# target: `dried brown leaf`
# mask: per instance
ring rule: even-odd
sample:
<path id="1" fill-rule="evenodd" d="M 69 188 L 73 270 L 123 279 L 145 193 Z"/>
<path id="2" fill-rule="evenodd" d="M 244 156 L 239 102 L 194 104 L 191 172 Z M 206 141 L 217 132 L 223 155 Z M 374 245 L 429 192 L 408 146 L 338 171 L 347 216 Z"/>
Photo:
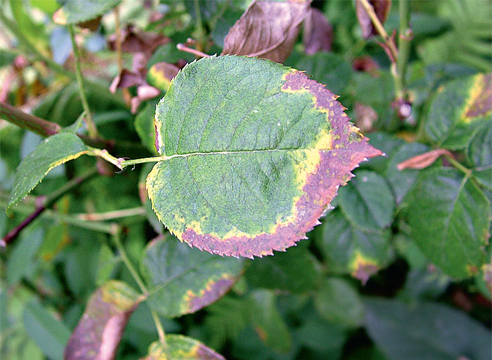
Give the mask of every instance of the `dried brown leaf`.
<path id="1" fill-rule="evenodd" d="M 142 75 L 130 71 L 124 68 L 121 73 L 114 79 L 110 86 L 110 92 L 115 93 L 117 89 L 124 88 L 132 87 L 133 86 L 142 84 L 145 81 Z"/>
<path id="2" fill-rule="evenodd" d="M 309 15 L 305 19 L 303 23 L 303 36 L 304 50 L 307 55 L 312 55 L 320 51 L 330 51 L 331 49 L 333 38 L 333 30 L 325 15 L 319 10 L 315 8 L 312 8 Z"/>
<path id="3" fill-rule="evenodd" d="M 356 10 L 358 19 L 362 30 L 362 34 L 365 39 L 367 39 L 374 35 L 378 34 L 377 30 L 374 26 L 369 15 L 363 6 L 360 0 L 356 0 Z M 374 9 L 374 11 L 381 24 L 384 24 L 387 18 L 391 8 L 392 0 L 368 0 L 368 2 Z"/>
<path id="4" fill-rule="evenodd" d="M 444 155 L 453 156 L 448 150 L 442 149 L 437 149 L 426 153 L 415 156 L 402 162 L 397 165 L 397 170 L 401 171 L 405 169 L 423 169 L 433 164 L 440 156 Z"/>
<path id="5" fill-rule="evenodd" d="M 91 297 L 83 315 L 77 326 L 71 336 L 65 349 L 64 360 L 113 360 L 117 352 L 117 347 L 120 341 L 127 322 L 131 314 L 135 310 L 142 299 L 130 286 L 125 283 L 117 281 L 111 281 L 97 289 Z"/>
<path id="6" fill-rule="evenodd" d="M 129 26 L 121 31 L 122 39 L 122 51 L 132 53 L 151 53 L 159 46 L 169 42 L 169 38 L 157 33 L 140 31 L 132 26 Z M 111 50 L 116 50 L 116 39 L 117 41 L 116 33 L 108 37 L 108 43 Z"/>
<path id="7" fill-rule="evenodd" d="M 311 0 L 300 1 L 290 0 L 282 2 L 258 1 L 254 0 L 250 5 L 245 12 L 229 31 L 224 41 L 224 48 L 222 55 L 228 54 L 253 56 L 272 60 L 281 63 L 285 61 L 292 51 L 300 30 L 300 25 L 309 13 L 309 7 Z"/>

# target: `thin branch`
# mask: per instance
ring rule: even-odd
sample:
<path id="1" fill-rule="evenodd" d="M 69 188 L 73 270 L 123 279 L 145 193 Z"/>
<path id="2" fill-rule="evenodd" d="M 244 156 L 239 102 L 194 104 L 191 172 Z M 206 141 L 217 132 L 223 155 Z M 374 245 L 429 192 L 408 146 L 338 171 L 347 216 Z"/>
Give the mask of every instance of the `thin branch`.
<path id="1" fill-rule="evenodd" d="M 201 51 L 187 47 L 187 46 L 181 43 L 178 43 L 176 47 L 177 47 L 178 50 L 184 51 L 192 54 L 198 57 L 209 57 L 211 56 Z"/>
<path id="2" fill-rule="evenodd" d="M 99 138 L 98 134 L 97 129 L 93 121 L 91 112 L 85 93 L 83 80 L 82 75 L 80 61 L 81 63 L 81 58 L 79 50 L 75 40 L 75 33 L 73 24 L 68 26 L 74 53 L 76 68 L 76 73 L 75 73 L 82 104 L 86 115 L 85 120 L 87 127 L 88 133 L 91 138 Z"/>
<path id="3" fill-rule="evenodd" d="M 24 129 L 31 131 L 44 137 L 47 137 L 59 133 L 62 129 L 62 127 L 56 123 L 47 121 L 19 110 L 12 106 L 6 103 L 0 102 L 0 117 L 4 118 L 10 122 Z"/>
<path id="4" fill-rule="evenodd" d="M 414 33 L 410 27 L 410 5 L 409 0 L 400 0 L 399 5 L 400 25 L 398 46 L 399 52 L 397 62 L 397 66 L 398 80 L 396 84 L 396 91 L 397 99 L 407 100 L 406 79 L 406 72 L 407 68 L 411 42 Z"/>
<path id="5" fill-rule="evenodd" d="M 82 220 L 91 221 L 97 221 L 112 220 L 116 219 L 129 217 L 134 216 L 145 216 L 147 211 L 142 207 L 138 207 L 136 208 L 128 209 L 113 211 L 102 213 L 95 213 L 73 214 Z"/>
<path id="6" fill-rule="evenodd" d="M 113 240 L 116 247 L 117 248 L 124 263 L 127 268 L 137 284 L 144 295 L 147 296 L 148 294 L 148 290 L 145 285 L 129 258 L 121 241 L 121 227 L 118 226 L 118 229 L 114 235 L 113 233 Z"/>
<path id="7" fill-rule="evenodd" d="M 398 50 L 394 42 L 391 38 L 387 33 L 379 19 L 376 14 L 372 5 L 366 0 L 359 0 L 362 5 L 368 14 L 374 26 L 377 30 L 380 35 L 384 40 L 390 51 L 393 58 L 396 62 L 398 58 Z"/>

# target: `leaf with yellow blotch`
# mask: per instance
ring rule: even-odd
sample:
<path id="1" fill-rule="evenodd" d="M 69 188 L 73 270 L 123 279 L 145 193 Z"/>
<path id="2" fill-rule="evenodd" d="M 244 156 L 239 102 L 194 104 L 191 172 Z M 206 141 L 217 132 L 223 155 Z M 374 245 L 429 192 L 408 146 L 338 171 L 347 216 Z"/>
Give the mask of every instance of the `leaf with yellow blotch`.
<path id="1" fill-rule="evenodd" d="M 284 250 L 303 238 L 317 224 L 337 192 L 352 176 L 351 172 L 360 162 L 383 153 L 367 143 L 367 139 L 350 122 L 336 96 L 319 83 L 310 79 L 303 73 L 267 60 L 233 56 L 205 58 L 187 65 L 174 79 L 168 91 L 156 108 L 156 140 L 161 158 L 147 178 L 147 189 L 157 216 L 172 233 L 190 245 L 219 255 L 252 257 L 272 254 L 273 250 Z"/>

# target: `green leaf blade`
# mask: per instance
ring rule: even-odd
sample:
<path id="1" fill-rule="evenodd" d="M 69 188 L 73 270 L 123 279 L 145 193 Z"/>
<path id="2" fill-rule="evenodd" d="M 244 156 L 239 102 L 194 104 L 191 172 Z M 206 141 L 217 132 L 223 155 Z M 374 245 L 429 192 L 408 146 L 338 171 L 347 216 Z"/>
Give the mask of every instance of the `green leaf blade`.
<path id="1" fill-rule="evenodd" d="M 367 140 L 350 123 L 335 95 L 302 73 L 269 61 L 233 56 L 206 58 L 188 65 L 174 79 L 166 95 L 157 106 L 156 115 L 157 141 L 159 152 L 168 158 L 157 164 L 147 178 L 147 186 L 154 209 L 160 220 L 180 239 L 198 248 L 221 255 L 254 257 L 272 254 L 272 250 L 283 250 L 293 245 L 315 226 L 341 185 L 350 179 L 352 170 L 362 161 L 370 157 L 381 155 L 380 151 L 367 144 Z"/>
<path id="2" fill-rule="evenodd" d="M 88 152 L 88 149 L 82 141 L 76 135 L 69 133 L 61 133 L 52 136 L 46 139 L 32 152 L 22 161 L 18 168 L 14 179 L 14 183 L 7 209 L 19 202 L 23 198 L 39 183 L 50 170 L 59 165 L 71 160 L 75 159 Z"/>
<path id="3" fill-rule="evenodd" d="M 156 239 L 149 244 L 141 261 L 141 268 L 149 286 L 149 292 L 148 305 L 154 310 L 167 317 L 175 317 L 194 312 L 216 301 L 230 289 L 242 272 L 243 264 L 241 260 L 230 258 L 216 257 L 189 247 L 176 241 L 170 236 L 165 239 Z"/>
<path id="4" fill-rule="evenodd" d="M 122 0 L 106 0 L 102 1 L 86 0 L 72 0 L 68 1 L 65 1 L 62 7 L 58 10 L 57 10 L 53 16 L 55 23 L 62 25 L 75 24 L 91 20 L 101 16 L 119 4 Z"/>
<path id="5" fill-rule="evenodd" d="M 426 256 L 447 274 L 459 278 L 464 278 L 474 275 L 485 261 L 484 248 L 488 242 L 491 213 L 490 203 L 487 198 L 474 182 L 462 176 L 457 170 L 440 168 L 435 170 L 423 173 L 414 189 L 409 193 L 408 219 L 411 229 L 411 236 Z"/>

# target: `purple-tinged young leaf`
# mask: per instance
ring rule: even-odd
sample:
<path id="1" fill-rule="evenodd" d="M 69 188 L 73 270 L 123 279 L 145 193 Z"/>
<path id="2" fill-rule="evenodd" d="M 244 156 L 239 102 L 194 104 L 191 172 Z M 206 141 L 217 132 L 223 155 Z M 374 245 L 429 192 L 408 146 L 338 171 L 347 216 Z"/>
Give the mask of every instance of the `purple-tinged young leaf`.
<path id="1" fill-rule="evenodd" d="M 90 299 L 82 317 L 71 336 L 69 341 L 65 349 L 64 360 L 111 360 L 115 358 L 117 352 L 117 348 L 128 320 L 133 311 L 137 308 L 143 297 L 134 291 L 130 286 L 123 282 L 115 281 L 111 281 L 97 289 Z"/>
<path id="2" fill-rule="evenodd" d="M 281 2 L 271 1 L 258 1 L 254 0 L 249 6 L 245 12 L 229 31 L 224 41 L 224 48 L 222 54 L 243 55 L 268 59 L 276 62 L 283 63 L 291 53 L 297 39 L 300 29 L 300 25 L 309 13 L 310 0 L 289 0 Z"/>
<path id="3" fill-rule="evenodd" d="M 253 257 L 272 254 L 272 250 L 284 250 L 305 237 L 307 232 L 317 225 L 340 187 L 352 177 L 351 172 L 360 162 L 383 153 L 372 147 L 350 122 L 336 96 L 320 84 L 310 79 L 303 73 L 266 60 L 233 56 L 204 58 L 185 67 L 174 79 L 166 95 L 157 106 L 156 121 L 158 151 L 164 157 L 154 167 L 147 179 L 147 189 L 157 216 L 177 237 L 192 246 L 220 255 Z"/>

